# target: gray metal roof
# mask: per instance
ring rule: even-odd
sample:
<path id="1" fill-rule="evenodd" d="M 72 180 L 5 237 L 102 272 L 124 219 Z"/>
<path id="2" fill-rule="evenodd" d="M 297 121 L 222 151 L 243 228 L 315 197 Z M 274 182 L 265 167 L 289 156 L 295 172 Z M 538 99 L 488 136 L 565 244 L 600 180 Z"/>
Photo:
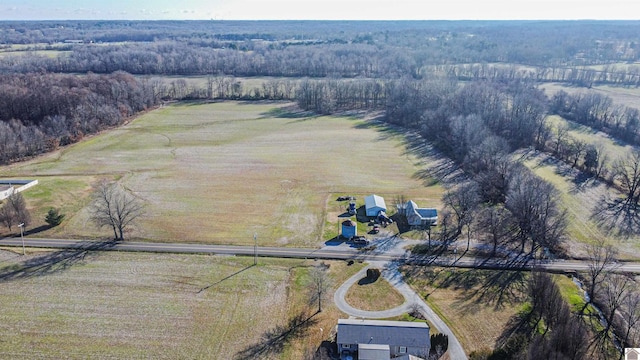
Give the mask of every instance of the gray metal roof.
<path id="1" fill-rule="evenodd" d="M 429 343 L 429 327 L 426 323 L 420 322 L 388 321 L 380 320 L 338 319 L 338 326 L 337 343 L 342 344 L 386 344 L 391 346 L 426 347 Z"/>
<path id="2" fill-rule="evenodd" d="M 390 360 L 390 349 L 389 345 L 375 344 L 358 344 L 358 360 Z"/>

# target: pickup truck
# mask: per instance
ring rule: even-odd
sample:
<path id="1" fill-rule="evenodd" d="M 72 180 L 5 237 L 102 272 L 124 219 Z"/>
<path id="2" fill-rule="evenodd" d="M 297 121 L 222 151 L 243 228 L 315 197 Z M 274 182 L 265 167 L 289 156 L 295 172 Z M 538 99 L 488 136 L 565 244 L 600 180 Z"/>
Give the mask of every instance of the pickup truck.
<path id="1" fill-rule="evenodd" d="M 369 240 L 368 240 L 363 236 L 356 236 L 352 238 L 352 241 L 354 245 L 367 245 L 369 244 Z"/>

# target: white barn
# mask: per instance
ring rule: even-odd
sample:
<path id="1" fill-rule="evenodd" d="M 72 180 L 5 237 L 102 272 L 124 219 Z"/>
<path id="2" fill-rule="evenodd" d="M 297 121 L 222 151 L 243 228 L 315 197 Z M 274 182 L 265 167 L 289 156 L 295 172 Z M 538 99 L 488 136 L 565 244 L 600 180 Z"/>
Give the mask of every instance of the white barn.
<path id="1" fill-rule="evenodd" d="M 379 216 L 377 215 L 382 211 L 386 211 L 387 210 L 385 202 L 383 198 L 377 195 L 373 194 L 365 197 L 365 204 L 366 216 L 371 217 Z"/>

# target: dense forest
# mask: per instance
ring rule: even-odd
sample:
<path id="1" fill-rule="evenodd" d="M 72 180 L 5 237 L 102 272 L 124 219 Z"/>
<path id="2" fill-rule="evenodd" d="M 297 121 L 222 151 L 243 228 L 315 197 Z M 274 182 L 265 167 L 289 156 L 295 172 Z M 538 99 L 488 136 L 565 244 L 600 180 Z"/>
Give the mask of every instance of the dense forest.
<path id="1" fill-rule="evenodd" d="M 546 119 L 551 113 L 604 132 L 630 144 L 640 144 L 640 110 L 615 104 L 611 98 L 589 89 L 596 85 L 640 88 L 640 21 L 575 21 L 571 22 L 493 21 L 388 21 L 300 21 L 280 22 L 258 21 L 157 21 L 54 21 L 45 22 L 0 22 L 0 164 L 15 162 L 79 141 L 85 135 L 122 124 L 129 118 L 169 100 L 292 100 L 303 110 L 326 114 L 357 110 L 377 113 L 387 126 L 399 128 L 429 143 L 463 173 L 462 179 L 444 195 L 438 237 L 445 245 L 466 236 L 468 245 L 471 232 L 492 246 L 494 256 L 499 242 L 534 257 L 542 248 L 562 257 L 567 217 L 555 188 L 512 158 L 513 150 L 529 148 L 544 152 L 627 194 L 622 206 L 635 215 L 640 202 L 640 152 L 607 166 L 608 160 L 599 148 L 570 137 L 566 129 L 551 127 Z M 579 325 L 571 336 L 567 325 L 576 320 L 564 306 L 554 306 L 550 301 L 559 301 L 556 293 L 544 298 L 536 296 L 544 290 L 555 291 L 546 277 L 536 276 L 531 286 L 534 305 L 529 315 L 538 320 L 517 349 L 496 349 L 495 358 L 574 356 L 589 330 Z M 602 354 L 606 354 L 613 340 L 631 346 L 633 334 L 615 314 L 624 305 L 610 306 L 611 294 L 594 286 L 589 293 L 604 311 L 606 331 L 596 341 Z M 537 85 L 553 81 L 583 89 L 573 94 L 561 91 L 549 98 Z M 539 334 L 539 322 L 566 331 Z M 201 86 L 186 82 L 186 76 L 202 77 Z M 247 77 L 260 77 L 259 85 L 245 86 Z"/>

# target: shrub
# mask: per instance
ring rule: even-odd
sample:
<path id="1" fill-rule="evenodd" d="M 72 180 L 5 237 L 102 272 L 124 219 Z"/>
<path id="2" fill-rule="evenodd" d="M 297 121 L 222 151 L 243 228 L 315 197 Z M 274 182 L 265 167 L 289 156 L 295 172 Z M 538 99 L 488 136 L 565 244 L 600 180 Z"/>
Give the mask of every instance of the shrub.
<path id="1" fill-rule="evenodd" d="M 448 336 L 445 334 L 440 333 L 436 334 L 432 334 L 430 337 L 431 345 L 431 351 L 436 351 L 440 346 L 441 351 L 445 353 L 448 348 Z"/>
<path id="2" fill-rule="evenodd" d="M 46 223 L 50 225 L 52 227 L 58 226 L 62 221 L 64 219 L 65 215 L 60 213 L 58 209 L 53 208 L 48 211 L 48 212 L 45 218 Z"/>
<path id="3" fill-rule="evenodd" d="M 376 281 L 380 276 L 381 274 L 380 270 L 376 268 L 371 268 L 367 269 L 367 279 L 372 280 L 372 282 Z"/>

